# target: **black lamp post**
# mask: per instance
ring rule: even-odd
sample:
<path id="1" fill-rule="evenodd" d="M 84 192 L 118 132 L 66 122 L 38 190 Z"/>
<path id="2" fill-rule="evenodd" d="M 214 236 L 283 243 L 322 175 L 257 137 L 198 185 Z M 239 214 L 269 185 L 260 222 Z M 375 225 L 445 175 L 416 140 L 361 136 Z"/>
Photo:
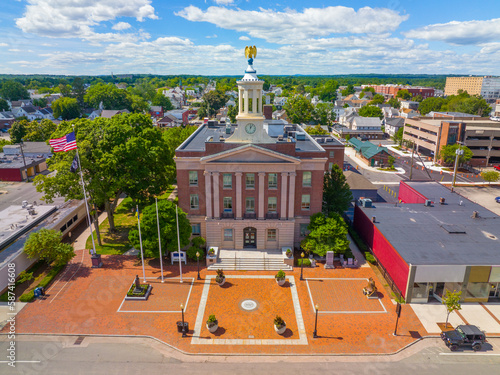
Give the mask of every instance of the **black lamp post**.
<path id="1" fill-rule="evenodd" d="M 199 258 L 200 254 L 198 250 L 196 254 L 197 260 L 197 265 L 198 271 L 197 276 L 197 280 L 201 280 L 200 273 L 199 262 Z"/>
<path id="2" fill-rule="evenodd" d="M 318 316 L 319 306 L 317 305 L 315 305 L 316 314 L 315 315 L 315 326 L 313 334 L 313 338 L 317 338 L 318 337 L 317 334 L 317 326 Z"/>
<path id="3" fill-rule="evenodd" d="M 184 314 L 184 305 L 182 304 L 179 306 L 181 307 L 182 319 L 182 337 L 187 337 L 186 330 L 185 331 Z"/>
<path id="4" fill-rule="evenodd" d="M 300 280 L 302 281 L 304 280 L 303 275 L 303 261 L 305 254 L 304 256 L 304 252 L 302 252 L 301 255 L 301 273 Z"/>

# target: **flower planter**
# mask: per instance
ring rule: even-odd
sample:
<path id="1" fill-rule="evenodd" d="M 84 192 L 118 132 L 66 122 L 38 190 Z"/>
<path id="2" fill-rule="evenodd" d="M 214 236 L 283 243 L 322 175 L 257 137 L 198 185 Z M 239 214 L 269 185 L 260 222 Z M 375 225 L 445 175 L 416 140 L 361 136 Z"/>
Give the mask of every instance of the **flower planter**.
<path id="1" fill-rule="evenodd" d="M 284 333 L 286 330 L 286 325 L 282 325 L 281 327 L 276 327 L 278 326 L 274 325 L 274 328 L 276 332 L 280 335 L 284 334 Z"/>
<path id="2" fill-rule="evenodd" d="M 283 286 L 285 284 L 286 280 L 286 278 L 280 279 L 276 278 L 276 281 L 279 286 Z"/>
<path id="3" fill-rule="evenodd" d="M 222 280 L 219 281 L 216 279 L 217 284 L 220 286 L 224 285 L 226 278 L 224 277 L 223 276 Z"/>
<path id="4" fill-rule="evenodd" d="M 218 323 L 216 320 L 216 322 L 209 326 L 208 324 L 206 325 L 209 332 L 212 333 L 216 332 L 218 328 Z"/>

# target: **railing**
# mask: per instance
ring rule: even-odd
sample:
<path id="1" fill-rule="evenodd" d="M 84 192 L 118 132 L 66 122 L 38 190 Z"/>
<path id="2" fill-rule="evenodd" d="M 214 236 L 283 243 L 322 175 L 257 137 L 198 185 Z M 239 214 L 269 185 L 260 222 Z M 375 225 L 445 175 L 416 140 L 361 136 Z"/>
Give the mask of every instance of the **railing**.
<path id="1" fill-rule="evenodd" d="M 267 212 L 265 216 L 266 218 L 267 219 L 277 219 L 279 218 L 279 214 L 276 212 L 268 212 L 268 214 Z"/>
<path id="2" fill-rule="evenodd" d="M 232 212 L 222 212 L 221 215 L 221 219 L 234 219 L 234 213 Z"/>
<path id="3" fill-rule="evenodd" d="M 245 212 L 243 215 L 244 219 L 256 219 L 256 213 L 254 212 Z"/>

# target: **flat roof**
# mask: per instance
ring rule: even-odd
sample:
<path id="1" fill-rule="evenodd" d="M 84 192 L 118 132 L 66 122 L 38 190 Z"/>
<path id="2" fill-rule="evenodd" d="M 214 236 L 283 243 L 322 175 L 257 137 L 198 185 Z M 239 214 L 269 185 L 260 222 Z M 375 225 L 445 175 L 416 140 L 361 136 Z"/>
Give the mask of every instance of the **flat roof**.
<path id="1" fill-rule="evenodd" d="M 427 207 L 423 204 L 402 204 L 374 203 L 372 208 L 358 207 L 370 218 L 376 216 L 375 225 L 408 264 L 419 265 L 500 265 L 500 216 L 458 194 L 451 191 L 437 182 L 404 181 L 411 187 L 419 192 L 434 203 L 431 207 Z M 440 197 L 445 197 L 445 204 L 441 205 L 438 201 Z M 472 218 L 473 211 L 478 211 L 478 218 Z"/>

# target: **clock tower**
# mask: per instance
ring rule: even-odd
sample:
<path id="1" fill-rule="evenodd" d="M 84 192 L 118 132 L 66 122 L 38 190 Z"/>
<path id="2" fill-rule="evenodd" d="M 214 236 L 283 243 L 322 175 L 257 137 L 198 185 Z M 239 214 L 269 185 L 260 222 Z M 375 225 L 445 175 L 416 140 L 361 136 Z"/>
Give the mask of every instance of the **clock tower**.
<path id="1" fill-rule="evenodd" d="M 253 66 L 253 57 L 257 55 L 257 50 L 255 46 L 251 47 L 245 47 L 245 54 L 248 59 L 248 66 L 242 79 L 237 81 L 239 94 L 239 105 L 237 118 L 237 127 L 234 132 L 226 141 L 236 143 L 275 143 L 276 141 L 267 134 L 263 127 L 263 122 L 265 118 L 262 110 L 263 106 L 262 101 L 262 90 L 264 81 L 259 79 Z"/>

